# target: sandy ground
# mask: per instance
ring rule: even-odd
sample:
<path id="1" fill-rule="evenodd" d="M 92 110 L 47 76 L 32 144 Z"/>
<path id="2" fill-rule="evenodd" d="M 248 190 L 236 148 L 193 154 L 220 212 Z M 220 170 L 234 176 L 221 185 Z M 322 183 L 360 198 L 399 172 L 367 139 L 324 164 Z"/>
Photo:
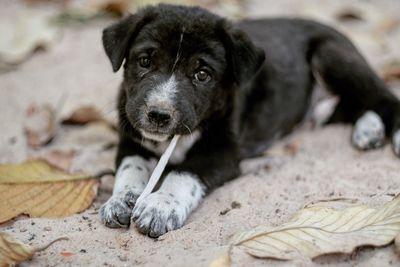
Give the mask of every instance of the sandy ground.
<path id="1" fill-rule="evenodd" d="M 34 266 L 206 266 L 217 256 L 225 251 L 227 242 L 233 234 L 260 225 L 274 226 L 286 222 L 298 210 L 308 203 L 323 199 L 340 198 L 353 199 L 356 203 L 377 206 L 387 202 L 400 191 L 400 161 L 393 154 L 389 145 L 377 150 L 365 153 L 360 152 L 351 147 L 349 142 L 351 130 L 349 126 L 337 125 L 311 130 L 300 130 L 279 142 L 266 153 L 265 157 L 249 160 L 242 164 L 243 175 L 210 194 L 182 228 L 155 239 L 139 234 L 134 227 L 130 229 L 108 229 L 100 224 L 95 210 L 110 196 L 112 177 L 103 178 L 98 198 L 90 209 L 80 214 L 63 219 L 32 219 L 25 217 L 0 225 L 0 230 L 11 233 L 22 241 L 37 246 L 43 245 L 60 236 L 68 236 L 69 240 L 56 243 L 24 264 Z M 59 115 L 64 116 L 84 104 L 94 105 L 110 119 L 115 120 L 114 104 L 121 73 L 113 74 L 100 42 L 102 28 L 110 21 L 98 21 L 80 26 L 63 28 L 59 43 L 48 51 L 37 53 L 15 70 L 0 74 L 0 162 L 19 162 L 38 152 L 28 150 L 22 127 L 25 110 L 30 103 L 59 103 L 60 99 L 65 99 Z M 286 15 L 302 15 L 316 18 L 339 27 L 353 38 L 374 68 L 379 69 L 386 63 L 400 58 L 398 48 L 400 41 L 399 29 L 394 33 L 382 33 L 380 26 L 386 19 L 399 20 L 400 1 L 324 1 L 323 7 L 320 1 L 273 1 L 251 0 L 248 4 L 245 13 L 252 17 Z M 400 260 L 392 245 L 377 249 L 362 249 L 350 256 L 331 256 L 312 261 L 280 262 L 254 259 L 239 252 L 234 253 L 234 266 L 399 266 Z M 96 171 L 113 166 L 114 149 L 100 149 L 99 143 L 104 144 L 117 141 L 114 134 L 81 140 L 74 139 L 74 130 L 64 129 L 47 149 L 68 147 L 72 143 L 80 148 L 80 153 L 74 163 L 75 168 L 90 171 Z M 364 10 L 369 18 L 364 22 L 339 23 L 333 19 L 333 15 L 344 6 L 348 5 Z M 11 1 L 2 0 L 0 14 L 10 14 L 15 8 Z M 295 144 L 298 150 L 293 154 L 286 144 Z M 400 85 L 392 84 L 393 91 L 400 92 Z M 63 256 L 61 252 L 72 252 L 71 256 Z M 239 207 L 231 208 L 233 202 L 240 203 Z"/>

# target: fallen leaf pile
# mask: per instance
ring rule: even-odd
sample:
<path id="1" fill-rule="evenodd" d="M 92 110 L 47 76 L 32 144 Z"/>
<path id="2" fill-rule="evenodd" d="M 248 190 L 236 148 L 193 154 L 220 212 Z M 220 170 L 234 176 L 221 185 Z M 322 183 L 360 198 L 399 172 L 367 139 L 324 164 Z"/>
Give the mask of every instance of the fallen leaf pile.
<path id="1" fill-rule="evenodd" d="M 352 207 L 342 210 L 336 210 L 320 206 L 312 206 L 299 211 L 290 222 L 277 227 L 258 227 L 248 231 L 238 234 L 232 239 L 229 247 L 228 256 L 224 256 L 215 260 L 211 266 L 229 266 L 232 260 L 230 256 L 233 248 L 237 248 L 252 256 L 259 258 L 265 258 L 283 260 L 290 260 L 302 258 L 307 258 L 314 259 L 318 256 L 335 253 L 352 253 L 357 247 L 364 246 L 373 246 L 377 247 L 386 245 L 393 241 L 400 233 L 400 196 L 397 196 L 390 202 L 380 208 L 375 209 L 364 206 L 358 206 Z"/>
<path id="2" fill-rule="evenodd" d="M 28 259 L 33 256 L 35 252 L 42 251 L 55 242 L 61 240 L 66 240 L 66 237 L 59 238 L 53 241 L 47 245 L 41 248 L 36 248 L 32 246 L 25 244 L 18 240 L 14 239 L 11 235 L 4 232 L 0 232 L 0 266 L 12 266 Z"/>
<path id="3" fill-rule="evenodd" d="M 0 165 L 0 223 L 5 222 L 19 215 L 24 214 L 34 217 L 43 217 L 52 218 L 68 216 L 82 211 L 86 209 L 90 206 L 97 194 L 98 181 L 89 175 L 83 174 L 70 174 L 49 164 L 43 160 L 31 160 L 18 165 L 14 164 L 8 164 Z"/>

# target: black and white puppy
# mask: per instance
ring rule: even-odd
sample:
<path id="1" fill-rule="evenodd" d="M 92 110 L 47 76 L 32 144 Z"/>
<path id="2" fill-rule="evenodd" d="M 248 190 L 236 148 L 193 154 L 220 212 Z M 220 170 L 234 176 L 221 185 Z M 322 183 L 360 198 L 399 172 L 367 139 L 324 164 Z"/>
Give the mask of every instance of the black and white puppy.
<path id="1" fill-rule="evenodd" d="M 156 237 L 182 226 L 190 214 L 199 204 L 207 192 L 240 175 L 239 162 L 245 158 L 255 156 L 262 152 L 277 138 L 291 131 L 303 118 L 309 106 L 313 87 L 317 79 L 331 92 L 339 96 L 340 100 L 329 122 L 351 122 L 355 124 L 352 140 L 356 147 L 364 150 L 383 146 L 386 135 L 391 137 L 395 154 L 400 155 L 400 102 L 387 88 L 348 39 L 333 29 L 315 22 L 299 19 L 273 19 L 247 20 L 234 24 L 201 8 L 170 5 L 159 5 L 145 8 L 105 29 L 103 33 L 103 43 L 114 71 L 118 71 L 124 62 L 124 79 L 120 88 L 118 109 L 120 141 L 116 163 L 117 171 L 113 195 L 100 209 L 101 222 L 110 227 L 127 227 L 132 220 L 141 232 Z M 157 160 L 175 134 L 183 135 L 179 141 L 158 189 L 136 204 L 136 200 L 144 188 Z"/>

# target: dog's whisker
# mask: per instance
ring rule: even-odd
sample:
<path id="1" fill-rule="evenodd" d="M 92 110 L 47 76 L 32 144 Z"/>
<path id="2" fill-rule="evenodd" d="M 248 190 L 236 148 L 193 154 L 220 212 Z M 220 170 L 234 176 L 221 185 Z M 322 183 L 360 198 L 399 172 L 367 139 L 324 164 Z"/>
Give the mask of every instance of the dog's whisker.
<path id="1" fill-rule="evenodd" d="M 192 135 L 192 133 L 189 127 L 184 123 L 182 123 L 185 128 L 189 130 L 188 131 L 190 135 L 191 137 Z"/>

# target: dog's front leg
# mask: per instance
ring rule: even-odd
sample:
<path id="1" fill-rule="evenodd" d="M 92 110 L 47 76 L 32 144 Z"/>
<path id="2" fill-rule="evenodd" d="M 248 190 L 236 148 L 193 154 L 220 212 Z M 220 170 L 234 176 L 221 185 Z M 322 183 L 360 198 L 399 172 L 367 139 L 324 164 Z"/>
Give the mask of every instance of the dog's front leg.
<path id="1" fill-rule="evenodd" d="M 118 168 L 115 178 L 115 182 L 112 196 L 101 208 L 99 212 L 102 223 L 107 226 L 112 228 L 119 227 L 129 227 L 132 210 L 138 197 L 144 189 L 150 176 L 151 162 L 138 155 L 133 156 L 127 156 L 123 158 L 121 163 Z"/>
<path id="2" fill-rule="evenodd" d="M 161 186 L 157 191 L 152 193 L 137 203 L 133 210 L 132 219 L 136 224 L 140 232 L 147 234 L 152 237 L 157 237 L 167 232 L 181 227 L 184 223 L 191 212 L 199 205 L 205 194 L 205 186 L 194 173 L 170 171 L 165 178 Z"/>
<path id="3" fill-rule="evenodd" d="M 206 193 L 215 187 L 235 177 L 239 174 L 238 162 L 235 158 L 236 154 L 231 150 L 222 146 L 220 151 L 202 151 L 206 154 L 200 152 L 186 159 L 184 163 L 176 167 L 166 175 L 160 188 L 137 203 L 133 210 L 132 218 L 141 233 L 148 234 L 152 237 L 157 237 L 169 231 L 182 227 L 189 215 L 201 202 Z"/>

